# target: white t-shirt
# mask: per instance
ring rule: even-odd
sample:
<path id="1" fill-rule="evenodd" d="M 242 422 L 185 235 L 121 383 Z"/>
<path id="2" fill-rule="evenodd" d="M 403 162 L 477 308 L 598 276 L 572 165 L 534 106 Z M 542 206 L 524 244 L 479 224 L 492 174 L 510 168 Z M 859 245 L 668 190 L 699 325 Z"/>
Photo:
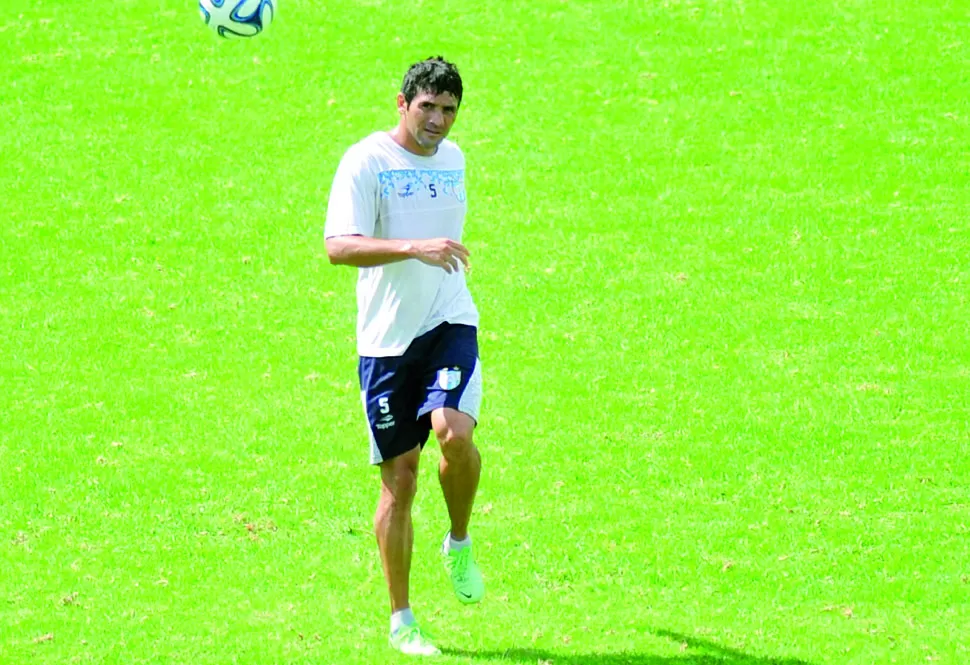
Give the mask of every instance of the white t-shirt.
<path id="1" fill-rule="evenodd" d="M 436 154 L 427 157 L 413 154 L 397 144 L 387 132 L 376 132 L 354 145 L 345 153 L 336 172 L 330 194 L 324 233 L 326 237 L 357 235 L 389 239 L 426 239 L 445 237 L 461 242 L 466 206 L 464 179 L 464 157 L 457 145 L 446 139 L 440 143 Z M 375 267 L 359 268 L 357 287 L 357 343 L 359 355 L 374 357 L 401 356 L 416 337 L 445 322 L 478 326 L 478 313 L 467 286 L 463 268 L 449 275 L 443 268 L 426 265 L 415 258 Z"/>

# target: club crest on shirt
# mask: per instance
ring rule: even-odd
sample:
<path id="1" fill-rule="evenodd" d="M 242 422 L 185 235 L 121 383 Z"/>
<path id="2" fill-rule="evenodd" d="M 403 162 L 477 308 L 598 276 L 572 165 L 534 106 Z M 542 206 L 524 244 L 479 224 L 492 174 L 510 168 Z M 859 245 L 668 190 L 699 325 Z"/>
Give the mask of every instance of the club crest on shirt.
<path id="1" fill-rule="evenodd" d="M 438 371 L 437 380 L 437 384 L 442 390 L 449 391 L 459 386 L 461 382 L 461 370 L 458 368 L 445 368 Z"/>

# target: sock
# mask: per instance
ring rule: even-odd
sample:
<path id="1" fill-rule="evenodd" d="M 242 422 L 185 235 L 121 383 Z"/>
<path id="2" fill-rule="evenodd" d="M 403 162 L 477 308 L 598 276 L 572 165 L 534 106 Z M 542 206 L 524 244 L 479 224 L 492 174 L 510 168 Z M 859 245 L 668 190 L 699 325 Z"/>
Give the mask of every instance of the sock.
<path id="1" fill-rule="evenodd" d="M 406 608 L 392 613 L 391 617 L 390 626 L 391 635 L 395 633 L 402 628 L 416 623 L 416 620 L 410 608 Z"/>
<path id="2" fill-rule="evenodd" d="M 465 539 L 459 541 L 454 539 L 449 532 L 447 543 L 447 547 L 448 551 L 457 551 L 471 545 L 471 539 L 470 534 L 466 535 Z"/>

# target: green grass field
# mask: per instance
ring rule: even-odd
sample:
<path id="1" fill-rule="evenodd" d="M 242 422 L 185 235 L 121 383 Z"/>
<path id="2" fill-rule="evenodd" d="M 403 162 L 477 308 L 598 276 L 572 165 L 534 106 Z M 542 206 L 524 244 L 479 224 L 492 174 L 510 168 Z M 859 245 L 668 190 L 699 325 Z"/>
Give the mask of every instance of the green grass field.
<path id="1" fill-rule="evenodd" d="M 468 157 L 470 284 L 481 311 L 486 395 L 478 440 L 486 465 L 472 529 L 490 593 L 482 605 L 464 609 L 452 595 L 435 549 L 447 524 L 429 444 L 417 504 L 412 606 L 448 653 L 440 662 L 545 665 L 792 665 L 970 663 L 970 7 L 954 0 L 772 2 L 768 0 L 498 0 L 490 3 L 372 0 L 338 3 L 283 0 L 273 29 L 254 41 L 222 42 L 203 26 L 191 0 L 84 2 L 3 0 L 0 32 L 0 664 L 268 665 L 405 663 L 386 647 L 387 599 L 371 527 L 379 480 L 370 466 L 355 374 L 353 270 L 328 265 L 321 236 L 327 196 L 336 161 L 353 141 L 395 122 L 394 96 L 407 65 L 438 52 L 460 64 L 467 89 L 454 137 Z"/>

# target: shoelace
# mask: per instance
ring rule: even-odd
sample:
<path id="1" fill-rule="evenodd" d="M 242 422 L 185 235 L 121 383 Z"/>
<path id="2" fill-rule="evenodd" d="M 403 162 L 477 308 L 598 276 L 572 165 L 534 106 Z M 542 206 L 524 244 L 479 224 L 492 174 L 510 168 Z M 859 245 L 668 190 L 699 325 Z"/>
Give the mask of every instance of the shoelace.
<path id="1" fill-rule="evenodd" d="M 454 556 L 454 563 L 453 574 L 457 581 L 462 582 L 467 581 L 467 574 L 469 559 L 470 548 L 466 547 L 457 552 Z"/>
<path id="2" fill-rule="evenodd" d="M 409 644 L 415 644 L 413 643 L 423 644 L 425 641 L 425 637 L 422 633 L 421 629 L 418 626 L 412 625 L 405 628 L 406 633 L 402 636 L 404 641 Z"/>

